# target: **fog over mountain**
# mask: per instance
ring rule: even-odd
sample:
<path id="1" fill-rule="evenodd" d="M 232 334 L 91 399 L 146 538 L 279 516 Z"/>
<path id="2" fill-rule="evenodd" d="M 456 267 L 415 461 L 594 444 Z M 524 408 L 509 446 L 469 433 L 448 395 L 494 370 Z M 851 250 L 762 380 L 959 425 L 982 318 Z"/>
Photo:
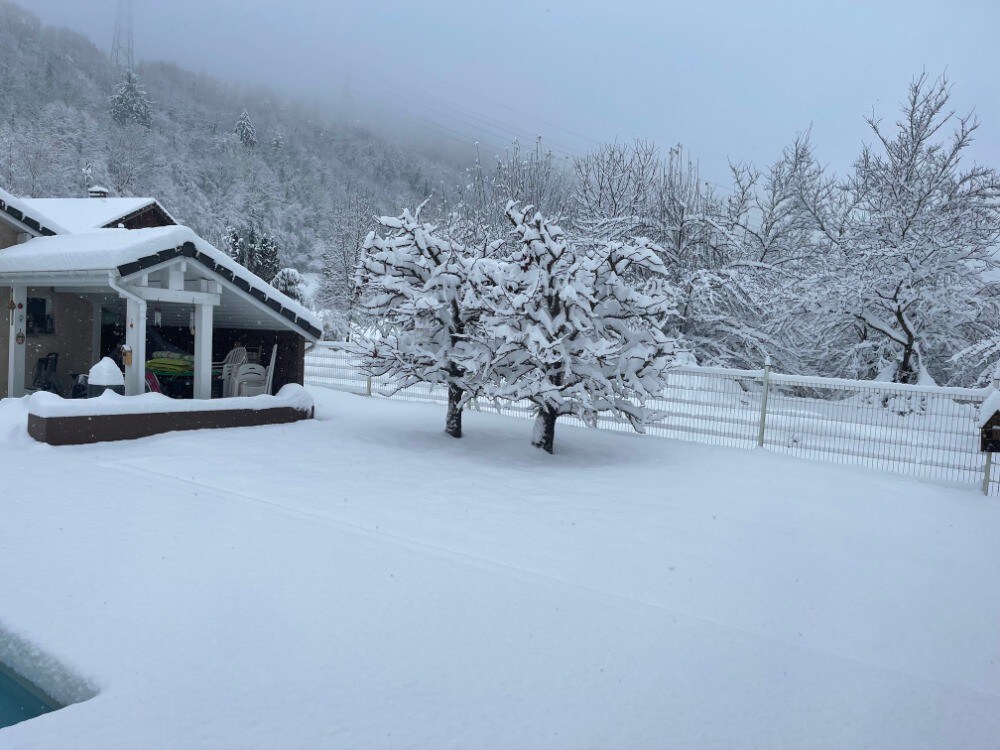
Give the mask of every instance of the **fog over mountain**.
<path id="1" fill-rule="evenodd" d="M 840 172 L 849 166 L 868 133 L 861 115 L 872 111 L 892 119 L 904 85 L 920 71 L 946 72 L 955 84 L 953 104 L 960 110 L 976 109 L 985 124 L 971 153 L 982 162 L 1000 163 L 1000 101 L 993 94 L 1000 65 L 984 32 L 1000 27 L 1000 5 L 992 0 L 843 2 L 805 0 L 747 3 L 737 0 L 679 3 L 627 0 L 613 3 L 578 0 L 413 3 L 406 0 L 346 0 L 330 3 L 313 0 L 134 0 L 136 55 L 141 59 L 167 60 L 228 79 L 269 84 L 322 105 L 340 105 L 347 85 L 353 97 L 396 115 L 415 132 L 434 134 L 467 151 L 475 140 L 496 151 L 516 136 L 530 140 L 540 133 L 558 155 L 579 155 L 603 141 L 648 138 L 665 147 L 680 142 L 699 162 L 705 178 L 726 182 L 728 161 L 770 162 L 795 135 L 811 125 L 821 160 Z M 84 32 L 102 48 L 110 48 L 117 0 L 33 0 L 27 5 L 44 20 Z"/>

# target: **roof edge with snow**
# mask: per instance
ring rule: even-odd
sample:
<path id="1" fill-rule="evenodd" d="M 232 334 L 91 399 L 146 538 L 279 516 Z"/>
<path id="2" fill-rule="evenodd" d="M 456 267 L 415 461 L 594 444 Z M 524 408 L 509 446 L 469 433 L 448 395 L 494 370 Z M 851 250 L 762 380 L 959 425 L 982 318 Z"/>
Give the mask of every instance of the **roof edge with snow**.
<path id="1" fill-rule="evenodd" d="M 66 231 L 37 212 L 28 213 L 31 209 L 26 210 L 25 204 L 5 191 L 0 190 L 0 211 L 36 235 L 45 236 L 52 236 Z M 36 220 L 35 215 L 43 217 Z"/>
<path id="2" fill-rule="evenodd" d="M 198 249 L 194 242 L 188 241 L 179 246 L 166 249 L 118 266 L 118 273 L 123 279 L 177 258 L 194 260 L 237 288 L 265 305 L 292 324 L 307 332 L 311 337 L 319 338 L 323 332 L 315 323 L 290 306 L 283 303 L 282 298 L 288 298 L 249 272 L 245 275 L 237 273 L 225 265 L 217 262 L 208 254 Z M 259 280 L 263 282 L 264 289 L 252 280 Z"/>

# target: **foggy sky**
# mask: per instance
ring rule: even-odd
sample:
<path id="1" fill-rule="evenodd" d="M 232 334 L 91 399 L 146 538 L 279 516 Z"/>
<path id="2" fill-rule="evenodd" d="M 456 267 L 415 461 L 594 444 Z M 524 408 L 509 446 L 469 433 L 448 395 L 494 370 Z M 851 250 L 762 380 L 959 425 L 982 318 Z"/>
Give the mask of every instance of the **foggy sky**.
<path id="1" fill-rule="evenodd" d="M 992 44 L 1000 25 L 998 0 L 878 0 L 855 2 L 797 0 L 646 2 L 634 0 L 465 1 L 315 0 L 134 0 L 136 57 L 166 60 L 232 80 L 258 81 L 319 102 L 343 98 L 349 69 L 351 94 L 389 102 L 413 128 L 462 142 L 483 141 L 487 150 L 499 148 L 516 134 L 527 140 L 538 134 L 560 154 L 578 155 L 601 141 L 650 138 L 665 149 L 679 142 L 699 161 L 704 179 L 726 182 L 729 159 L 768 164 L 797 133 L 811 126 L 820 161 L 844 171 L 870 135 L 861 117 L 873 111 L 893 122 L 908 81 L 923 70 L 936 74 L 946 70 L 954 86 L 953 104 L 962 112 L 975 108 L 983 124 L 970 156 L 1000 168 L 1000 102 L 996 84 L 1000 67 Z M 104 49 L 110 49 L 117 0 L 19 0 L 47 21 L 83 32 Z"/>

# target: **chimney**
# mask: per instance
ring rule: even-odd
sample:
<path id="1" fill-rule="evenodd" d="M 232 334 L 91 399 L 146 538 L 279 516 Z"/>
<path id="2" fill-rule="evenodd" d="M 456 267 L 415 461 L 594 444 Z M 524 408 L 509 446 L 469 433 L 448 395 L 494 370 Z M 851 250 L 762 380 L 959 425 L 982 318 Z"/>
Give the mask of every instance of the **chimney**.
<path id="1" fill-rule="evenodd" d="M 95 184 L 88 188 L 88 198 L 107 198 L 109 194 L 109 190 L 101 185 Z"/>

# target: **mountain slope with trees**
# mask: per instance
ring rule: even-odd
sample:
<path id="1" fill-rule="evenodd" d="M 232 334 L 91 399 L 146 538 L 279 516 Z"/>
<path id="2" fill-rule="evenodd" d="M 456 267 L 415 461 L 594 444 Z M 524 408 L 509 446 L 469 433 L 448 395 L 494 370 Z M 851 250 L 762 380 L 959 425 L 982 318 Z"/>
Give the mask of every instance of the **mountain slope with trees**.
<path id="1" fill-rule="evenodd" d="M 8 0 L 0 0 L 0 186 L 18 195 L 38 197 L 83 197 L 89 182 L 104 184 L 115 196 L 150 195 L 160 200 L 176 218 L 223 248 L 233 234 L 242 239 L 266 236 L 277 248 L 281 264 L 318 271 L 324 251 L 342 230 L 342 212 L 357 213 L 356 194 L 365 194 L 368 219 L 397 205 L 414 203 L 443 184 L 460 179 L 456 166 L 389 142 L 361 126 L 335 122 L 306 107 L 287 102 L 269 89 L 232 85 L 164 63 L 141 63 L 134 73 L 115 70 L 107 55 L 78 33 L 42 25 L 33 14 Z"/>

